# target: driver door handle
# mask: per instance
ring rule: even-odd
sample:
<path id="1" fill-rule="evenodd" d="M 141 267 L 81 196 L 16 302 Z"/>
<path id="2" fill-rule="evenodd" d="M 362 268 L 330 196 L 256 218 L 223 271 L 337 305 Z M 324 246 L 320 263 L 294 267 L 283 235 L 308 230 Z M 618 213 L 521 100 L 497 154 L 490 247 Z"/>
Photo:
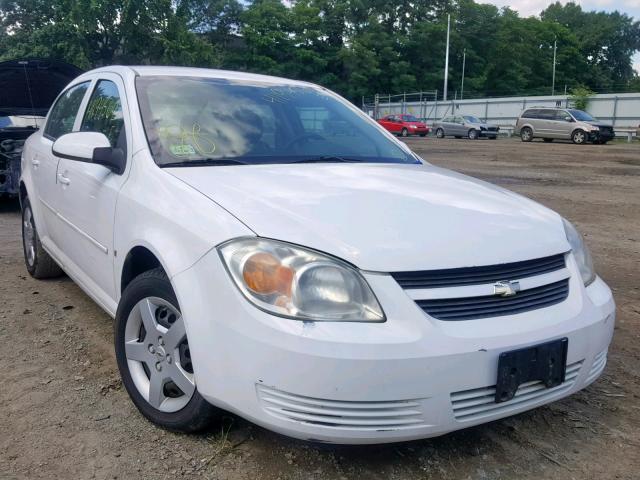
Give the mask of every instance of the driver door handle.
<path id="1" fill-rule="evenodd" d="M 60 183 L 64 185 L 68 185 L 71 183 L 70 179 L 63 174 L 58 174 L 58 178 Z"/>
<path id="2" fill-rule="evenodd" d="M 31 162 L 34 168 L 36 168 L 40 165 L 40 161 L 34 158 L 34 159 L 31 160 Z"/>

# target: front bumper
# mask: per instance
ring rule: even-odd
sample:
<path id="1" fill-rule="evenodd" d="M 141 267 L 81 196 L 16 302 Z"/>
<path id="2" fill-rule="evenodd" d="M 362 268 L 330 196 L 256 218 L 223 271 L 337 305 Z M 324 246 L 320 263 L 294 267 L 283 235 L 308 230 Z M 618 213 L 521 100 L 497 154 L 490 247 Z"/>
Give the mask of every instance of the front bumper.
<path id="1" fill-rule="evenodd" d="M 429 128 L 409 128 L 409 133 L 412 135 L 429 135 L 427 134 L 431 131 L 430 130 Z"/>
<path id="2" fill-rule="evenodd" d="M 571 294 L 563 303 L 540 310 L 490 319 L 452 322 L 439 321 L 427 316 L 389 275 L 366 274 L 387 315 L 386 323 L 345 323 L 299 322 L 272 316 L 253 307 L 232 284 L 215 249 L 188 270 L 172 278 L 184 316 L 199 391 L 210 403 L 235 413 L 271 430 L 302 439 L 334 443 L 384 443 L 431 437 L 518 413 L 572 394 L 593 382 L 603 370 L 615 320 L 615 306 L 609 289 L 600 278 L 585 289 L 572 261 Z M 567 381 L 549 391 L 530 384 L 520 389 L 514 399 L 498 404 L 488 400 L 496 380 L 499 353 L 564 337 L 569 339 Z"/>
<path id="3" fill-rule="evenodd" d="M 480 130 L 479 132 L 479 136 L 484 137 L 497 137 L 499 133 L 499 130 Z"/>
<path id="4" fill-rule="evenodd" d="M 589 141 L 593 142 L 604 141 L 609 141 L 615 138 L 615 130 L 600 130 L 598 131 L 593 131 L 588 133 Z"/>

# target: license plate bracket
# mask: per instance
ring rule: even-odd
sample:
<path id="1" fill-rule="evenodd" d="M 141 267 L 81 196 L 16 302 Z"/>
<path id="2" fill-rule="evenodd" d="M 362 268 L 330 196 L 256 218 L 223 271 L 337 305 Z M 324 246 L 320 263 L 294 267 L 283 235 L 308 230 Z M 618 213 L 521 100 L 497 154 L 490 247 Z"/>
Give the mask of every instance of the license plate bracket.
<path id="1" fill-rule="evenodd" d="M 501 353 L 499 357 L 495 397 L 495 403 L 501 403 L 513 399 L 519 386 L 524 383 L 532 381 L 541 381 L 548 389 L 559 385 L 565 381 L 566 366 L 568 345 L 568 338 L 560 339 L 516 350 Z"/>

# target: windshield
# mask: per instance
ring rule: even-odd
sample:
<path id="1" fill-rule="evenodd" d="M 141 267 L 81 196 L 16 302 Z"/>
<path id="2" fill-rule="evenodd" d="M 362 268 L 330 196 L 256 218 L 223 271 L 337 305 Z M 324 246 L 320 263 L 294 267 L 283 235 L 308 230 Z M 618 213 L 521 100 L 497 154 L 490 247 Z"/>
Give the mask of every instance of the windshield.
<path id="1" fill-rule="evenodd" d="M 416 158 L 402 149 L 346 104 L 319 88 L 233 80 L 194 77 L 149 76 L 136 78 L 136 86 L 145 130 L 154 159 L 160 166 L 262 164 L 289 163 L 311 161 L 337 161 L 391 163 L 420 163 Z"/>
<path id="2" fill-rule="evenodd" d="M 592 117 L 592 116 L 585 112 L 580 110 L 570 109 L 569 112 L 577 121 L 586 121 L 588 122 L 592 121 L 596 121 L 596 118 Z"/>
<path id="3" fill-rule="evenodd" d="M 420 122 L 420 120 L 416 117 L 412 115 L 405 115 L 402 117 L 404 121 L 409 122 Z"/>
<path id="4" fill-rule="evenodd" d="M 472 123 L 482 123 L 482 121 L 478 118 L 474 116 L 464 116 L 464 118 L 467 122 Z"/>

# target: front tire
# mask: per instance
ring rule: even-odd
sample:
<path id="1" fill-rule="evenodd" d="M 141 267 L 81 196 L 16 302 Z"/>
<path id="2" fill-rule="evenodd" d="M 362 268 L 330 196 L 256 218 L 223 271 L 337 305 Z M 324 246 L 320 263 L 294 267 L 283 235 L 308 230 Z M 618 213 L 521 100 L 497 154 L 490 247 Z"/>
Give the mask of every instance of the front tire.
<path id="1" fill-rule="evenodd" d="M 27 196 L 22 203 L 22 230 L 23 250 L 26 268 L 30 275 L 37 279 L 43 279 L 61 276 L 63 272 L 59 265 L 53 259 L 44 249 L 41 243 L 36 227 L 32 209 Z"/>
<path id="2" fill-rule="evenodd" d="M 171 284 L 163 270 L 158 268 L 139 275 L 124 290 L 117 311 L 115 325 L 115 353 L 123 383 L 133 402 L 142 414 L 152 422 L 169 430 L 190 433 L 206 429 L 217 415 L 218 410 L 207 402 L 198 392 L 195 382 L 183 317 Z"/>
<path id="3" fill-rule="evenodd" d="M 479 136 L 477 130 L 473 129 L 470 129 L 467 135 L 470 140 L 474 140 L 478 139 Z"/>
<path id="4" fill-rule="evenodd" d="M 401 137 L 408 137 L 408 129 L 404 128 L 401 131 Z"/>
<path id="5" fill-rule="evenodd" d="M 523 127 L 525 128 L 522 128 L 520 133 L 521 139 L 524 142 L 531 142 L 533 138 L 533 133 L 532 129 L 528 127 Z"/>
<path id="6" fill-rule="evenodd" d="M 572 140 L 574 144 L 580 145 L 586 143 L 587 137 L 586 133 L 582 130 L 578 129 L 579 130 L 574 131 L 572 135 Z"/>

